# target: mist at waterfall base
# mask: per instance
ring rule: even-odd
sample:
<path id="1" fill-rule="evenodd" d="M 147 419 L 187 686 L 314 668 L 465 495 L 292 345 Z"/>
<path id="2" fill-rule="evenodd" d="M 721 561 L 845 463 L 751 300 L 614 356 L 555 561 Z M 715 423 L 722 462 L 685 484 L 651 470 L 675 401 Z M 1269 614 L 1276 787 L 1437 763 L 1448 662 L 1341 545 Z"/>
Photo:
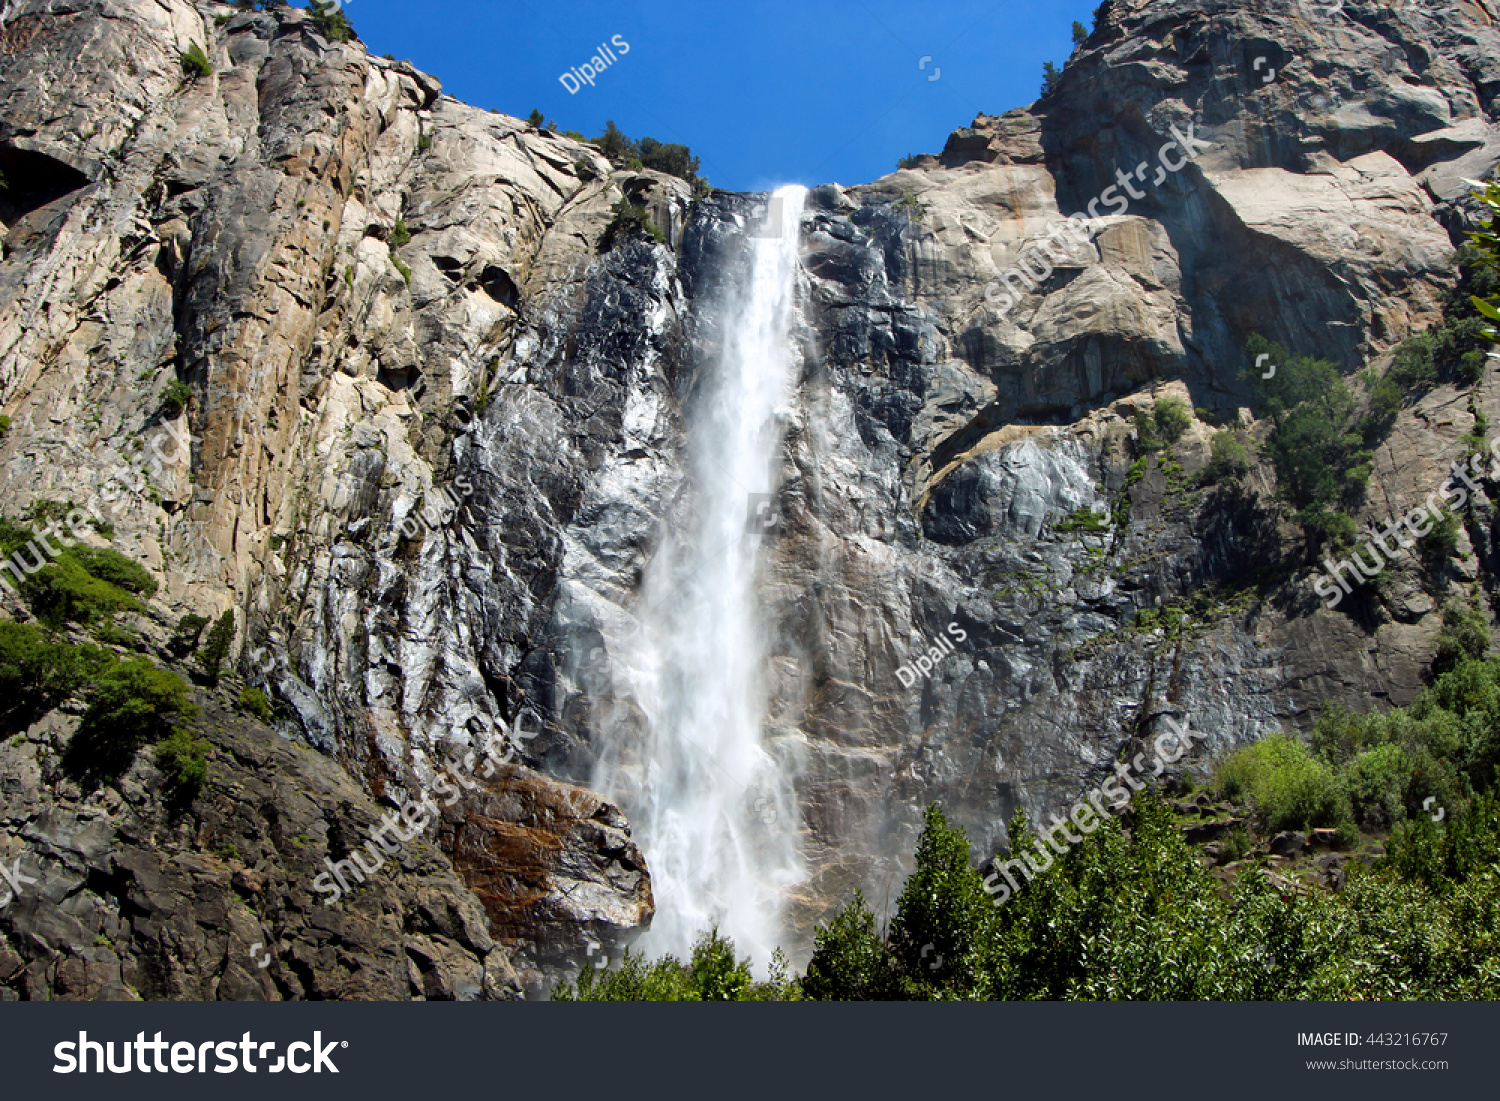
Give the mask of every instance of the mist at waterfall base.
<path id="1" fill-rule="evenodd" d="M 651 928 L 635 945 L 652 957 L 669 953 L 685 960 L 699 934 L 716 926 L 762 973 L 780 941 L 786 894 L 806 876 L 798 842 L 798 809 L 790 776 L 762 738 L 768 696 L 763 677 L 767 645 L 756 588 L 757 562 L 765 533 L 750 522 L 758 501 L 775 500 L 782 442 L 795 394 L 798 362 L 791 335 L 797 311 L 800 223 L 806 189 L 788 185 L 770 195 L 763 218 L 748 225 L 744 270 L 724 291 L 722 352 L 704 367 L 701 385 L 686 409 L 692 524 L 667 536 L 648 566 L 639 594 L 640 624 L 625 652 L 611 658 L 615 684 L 625 683 L 637 709 L 635 721 L 608 738 L 598 757 L 593 786 L 624 808 L 651 872 L 656 911 Z"/>

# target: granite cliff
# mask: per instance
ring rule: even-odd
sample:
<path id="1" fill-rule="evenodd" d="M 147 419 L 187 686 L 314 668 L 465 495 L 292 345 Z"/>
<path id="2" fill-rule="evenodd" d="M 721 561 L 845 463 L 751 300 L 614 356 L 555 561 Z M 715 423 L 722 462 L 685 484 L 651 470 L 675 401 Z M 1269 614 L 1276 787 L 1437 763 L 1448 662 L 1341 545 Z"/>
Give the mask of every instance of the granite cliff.
<path id="1" fill-rule="evenodd" d="M 722 335 L 715 302 L 765 198 L 693 189 L 664 173 L 616 169 L 592 146 L 450 99 L 433 77 L 324 36 L 298 8 L 258 14 L 191 0 L 9 0 L 0 9 L 0 400 L 11 424 L 0 443 L 4 511 L 99 499 L 171 430 L 194 438 L 116 503 L 107 542 L 149 568 L 161 588 L 127 624 L 161 662 L 180 615 L 235 613 L 234 678 L 264 688 L 281 710 L 272 724 L 229 715 L 224 692 L 200 685 L 211 778 L 194 806 L 174 816 L 160 802 L 150 761 L 92 792 L 59 768 L 76 704 L 6 734 L 0 824 L 43 885 L 0 913 L 0 992 L 18 997 L 511 997 L 552 969 L 630 939 L 654 910 L 648 870 L 621 809 L 585 791 L 616 690 L 645 565 L 688 497 L 683 412 Z M 796 783 L 798 816 L 766 827 L 795 832 L 810 869 L 793 902 L 790 949 L 857 886 L 882 903 L 932 799 L 984 847 L 1001 843 L 1012 810 L 1057 811 L 1169 714 L 1209 734 L 1190 767 L 1338 700 L 1359 708 L 1411 699 L 1430 664 L 1445 596 L 1494 590 L 1494 506 L 1472 500 L 1455 557 L 1440 571 L 1401 566 L 1378 597 L 1324 611 L 1267 467 L 1258 464 L 1234 489 L 1194 483 L 1221 425 L 1263 439 L 1242 373 L 1251 332 L 1355 370 L 1385 368 L 1398 341 L 1437 323 L 1467 218 L 1466 184 L 1500 162 L 1500 24 L 1488 0 L 1326 5 L 1115 0 L 1040 101 L 955 131 L 945 149 L 872 184 L 813 188 L 804 222 L 803 372 L 783 451 L 782 521 L 763 551 L 773 646 L 767 744 Z M 520 759 L 466 792 L 375 889 L 323 908 L 310 878 L 500 725 L 528 723 Z M 1439 484 L 1480 422 L 1500 419 L 1491 368 L 1473 389 L 1443 383 L 1407 402 L 1373 460 L 1367 518 L 1404 512 Z M 1196 412 L 1168 453 L 1139 463 L 1132 417 L 1170 394 Z M 897 672 L 952 624 L 966 638 L 917 684 Z M 660 239 L 619 229 L 621 199 L 643 205 Z M 1097 214 L 1066 250 L 1047 246 L 1058 219 Z M 1041 253 L 1046 274 L 1023 281 L 1005 273 Z M 276 965 L 259 969 L 240 946 L 273 944 Z M 196 43 L 212 72 L 185 75 L 183 54 Z"/>

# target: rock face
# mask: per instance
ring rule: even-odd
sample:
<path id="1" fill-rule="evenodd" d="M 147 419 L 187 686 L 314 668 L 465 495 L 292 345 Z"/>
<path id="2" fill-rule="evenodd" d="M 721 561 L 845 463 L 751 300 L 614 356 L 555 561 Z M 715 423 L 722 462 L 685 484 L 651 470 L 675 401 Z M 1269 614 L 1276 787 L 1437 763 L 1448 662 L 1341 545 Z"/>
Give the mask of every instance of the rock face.
<path id="1" fill-rule="evenodd" d="M 194 728 L 210 742 L 209 780 L 188 811 L 171 810 L 150 752 L 142 752 L 122 778 L 89 792 L 63 774 L 59 760 L 77 721 L 58 711 L 0 746 L 0 824 L 7 834 L 4 862 L 30 879 L 0 913 L 0 998 L 125 1000 L 456 999 L 520 998 L 523 986 L 506 950 L 492 937 L 483 910 L 439 850 L 422 840 L 400 848 L 377 874 L 334 907 L 312 885 L 329 860 L 343 860 L 379 826 L 380 809 L 332 760 L 200 698 L 208 707 Z"/>
<path id="2" fill-rule="evenodd" d="M 336 761 L 379 808 L 417 796 L 497 722 L 539 721 L 520 766 L 470 792 L 429 833 L 526 977 L 617 943 L 648 922 L 654 900 L 622 811 L 586 793 L 607 709 L 630 708 L 612 687 L 658 532 L 690 508 L 683 416 L 722 336 L 713 304 L 764 199 L 720 193 L 696 201 L 682 180 L 614 170 L 593 148 L 451 100 L 432 77 L 323 38 L 299 8 L 251 15 L 211 3 L 12 0 L 0 15 L 0 219 L 0 395 L 13 426 L 0 445 L 6 507 L 94 496 L 165 434 L 161 398 L 171 380 L 189 383 L 192 445 L 117 503 L 114 542 L 160 578 L 154 638 L 180 613 L 238 611 L 240 665 L 296 715 L 285 732 Z M 1017 805 L 1035 816 L 1061 808 L 1170 713 L 1210 735 L 1191 769 L 1232 744 L 1311 719 L 1322 701 L 1409 700 L 1429 663 L 1445 588 L 1492 587 L 1492 507 L 1478 499 L 1448 576 L 1395 567 L 1385 600 L 1322 611 L 1302 568 L 1246 585 L 1299 545 L 1261 468 L 1236 492 L 1192 487 L 1213 430 L 1200 415 L 1166 461 L 1132 465 L 1130 416 L 1170 394 L 1253 436 L 1241 348 L 1252 331 L 1356 369 L 1437 319 L 1465 219 L 1464 184 L 1500 160 L 1500 35 L 1493 6 L 1477 0 L 1383 7 L 1349 1 L 1329 18 L 1295 0 L 1255 5 L 1112 0 L 1049 94 L 1028 109 L 979 118 L 915 167 L 859 188 L 815 187 L 804 220 L 803 374 L 784 449 L 781 531 L 764 552 L 773 695 L 767 742 L 797 779 L 800 839 L 812 874 L 796 895 L 789 949 L 857 886 L 877 905 L 892 895 L 926 801 L 936 800 L 988 851 Z M 1469 394 L 1441 386 L 1406 408 L 1377 456 L 1367 513 L 1382 519 L 1436 489 L 1480 414 L 1500 418 L 1489 379 Z M 482 937 L 446 924 L 444 948 L 407 949 L 425 994 L 465 996 L 513 990 Z M 187 964 L 179 986 L 38 974 L 28 993 L 134 989 L 149 997 L 204 989 L 213 968 Z M 610 209 L 625 196 L 647 207 L 666 244 L 617 230 Z M 951 655 L 909 686 L 899 670 L 938 639 L 963 635 Z M 186 80 L 180 52 L 202 44 L 215 73 Z M 404 962 L 386 983 L 348 996 L 407 996 Z M 40 793 L 12 821 L 35 824 L 58 795 Z M 1187 615 L 1169 627 L 1136 616 L 1167 605 Z M 1076 211 L 1075 237 L 1051 232 Z"/>

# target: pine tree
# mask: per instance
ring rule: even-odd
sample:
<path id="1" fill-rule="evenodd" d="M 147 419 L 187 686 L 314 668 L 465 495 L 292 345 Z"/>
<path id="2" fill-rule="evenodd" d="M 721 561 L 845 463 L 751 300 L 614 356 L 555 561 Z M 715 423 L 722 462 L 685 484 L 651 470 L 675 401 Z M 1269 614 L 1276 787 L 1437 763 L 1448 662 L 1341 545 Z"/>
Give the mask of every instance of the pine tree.
<path id="1" fill-rule="evenodd" d="M 232 609 L 223 614 L 214 624 L 210 631 L 200 657 L 203 668 L 211 681 L 217 683 L 221 667 L 230 650 L 235 632 L 235 617 Z"/>
<path id="2" fill-rule="evenodd" d="M 318 30 L 332 42 L 346 42 L 356 37 L 354 29 L 337 0 L 309 0 L 309 18 Z"/>

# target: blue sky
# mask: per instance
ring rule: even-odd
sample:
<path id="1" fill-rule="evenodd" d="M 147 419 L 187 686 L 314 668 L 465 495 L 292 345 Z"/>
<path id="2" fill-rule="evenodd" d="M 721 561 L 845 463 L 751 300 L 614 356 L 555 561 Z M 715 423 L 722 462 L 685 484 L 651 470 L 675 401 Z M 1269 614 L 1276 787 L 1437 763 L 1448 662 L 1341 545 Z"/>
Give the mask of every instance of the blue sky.
<path id="1" fill-rule="evenodd" d="M 890 172 L 904 153 L 940 152 L 950 130 L 967 125 L 979 111 L 995 114 L 1035 99 L 1045 59 L 1061 65 L 1071 50 L 1071 21 L 1090 25 L 1094 0 L 958 0 L 607 0 L 346 0 L 346 12 L 372 54 L 393 54 L 442 79 L 446 92 L 472 104 L 524 117 L 535 107 L 564 128 L 593 136 L 610 117 L 628 134 L 690 145 L 712 184 L 733 190 L 764 190 L 784 182 L 861 184 Z M 584 62 L 616 34 L 631 48 L 589 86 L 571 95 L 557 77 Z"/>

